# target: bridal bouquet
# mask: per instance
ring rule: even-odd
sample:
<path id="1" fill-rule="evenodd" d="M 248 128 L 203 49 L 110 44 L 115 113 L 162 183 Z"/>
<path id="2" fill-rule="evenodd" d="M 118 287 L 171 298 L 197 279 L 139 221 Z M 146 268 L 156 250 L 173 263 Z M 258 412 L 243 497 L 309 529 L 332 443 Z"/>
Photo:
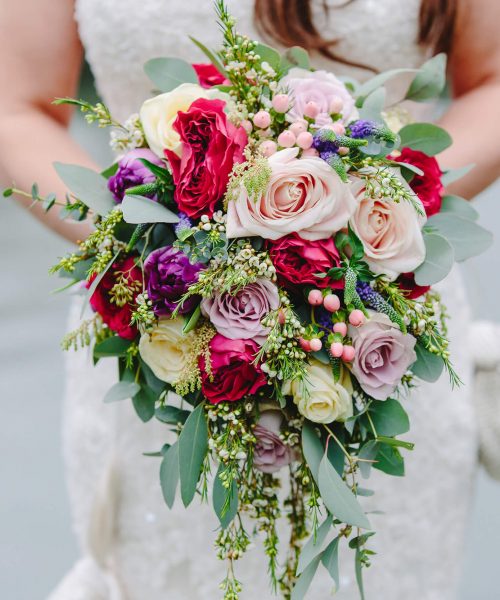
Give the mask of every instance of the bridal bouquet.
<path id="1" fill-rule="evenodd" d="M 211 501 L 221 525 L 216 538 L 217 555 L 229 564 L 221 586 L 225 600 L 236 599 L 241 588 L 233 569 L 255 536 L 262 536 L 272 588 L 285 598 L 302 599 L 320 563 L 339 585 L 338 548 L 344 542 L 354 551 L 357 579 L 363 597 L 361 568 L 370 564 L 372 528 L 358 498 L 373 494 L 359 482 L 374 468 L 393 476 L 404 476 L 404 452 L 414 446 L 399 437 L 411 428 L 403 405 L 404 393 L 420 380 L 434 382 L 446 368 L 452 384 L 460 383 L 450 360 L 443 304 L 431 286 L 446 276 L 453 264 L 485 249 L 490 236 L 475 223 L 476 213 L 462 198 L 443 194 L 443 187 L 466 171 L 442 172 L 434 156 L 450 145 L 450 136 L 437 125 L 413 122 L 400 104 L 386 109 L 384 83 L 409 68 L 380 74 L 361 85 L 311 67 L 307 53 L 297 46 L 283 53 L 239 34 L 222 1 L 215 4 L 224 46 L 214 53 L 195 40 L 212 64 L 191 64 L 176 58 L 156 58 L 144 66 L 158 92 L 123 124 L 116 122 L 104 105 L 66 99 L 57 102 L 79 105 L 88 121 L 111 127 L 113 146 L 121 155 L 103 174 L 76 165 L 56 164 L 56 170 L 71 192 L 62 203 L 52 194 L 42 199 L 35 184 L 31 195 L 49 209 L 62 204 L 63 217 L 94 220 L 95 230 L 52 269 L 82 288 L 94 313 L 63 341 L 64 348 L 93 344 L 94 360 L 117 356 L 119 379 L 103 401 L 130 399 L 143 422 L 155 417 L 169 426 L 175 437 L 159 451 L 161 488 L 168 507 L 178 494 L 186 507 L 196 496 Z M 439 54 L 415 72 L 404 99 L 424 102 L 440 93 L 444 84 L 445 58 Z M 281 516 L 289 520 L 288 552 L 280 556 L 277 523 Z"/>

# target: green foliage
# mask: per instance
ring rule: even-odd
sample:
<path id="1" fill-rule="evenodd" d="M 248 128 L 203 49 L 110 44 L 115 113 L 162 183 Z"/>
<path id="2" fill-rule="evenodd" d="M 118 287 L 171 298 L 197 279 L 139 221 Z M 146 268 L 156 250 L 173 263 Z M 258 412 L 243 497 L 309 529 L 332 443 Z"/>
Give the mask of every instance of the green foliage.
<path id="1" fill-rule="evenodd" d="M 118 336 L 113 336 L 95 345 L 93 352 L 94 358 L 113 357 L 125 357 L 132 343 L 130 340 L 123 339 Z"/>
<path id="2" fill-rule="evenodd" d="M 449 147 L 452 143 L 452 138 L 445 130 L 438 126 L 430 123 L 411 123 L 403 127 L 399 132 L 401 140 L 401 147 L 407 147 L 421 151 L 430 156 L 434 156 Z"/>
<path id="3" fill-rule="evenodd" d="M 441 53 L 434 56 L 425 63 L 420 69 L 416 76 L 411 83 L 406 94 L 405 99 L 417 101 L 428 101 L 439 97 L 444 89 L 446 82 L 446 63 L 447 61 L 446 54 Z"/>
<path id="4" fill-rule="evenodd" d="M 156 408 L 155 413 L 156 418 L 162 422 L 173 425 L 184 424 L 186 420 L 191 413 L 188 411 L 180 409 L 176 407 L 167 405 L 163 405 Z"/>
<path id="5" fill-rule="evenodd" d="M 126 222 L 134 224 L 153 223 L 175 223 L 179 222 L 179 217 L 162 205 L 149 198 L 142 196 L 126 194 L 121 205 L 123 212 L 123 217 Z"/>
<path id="6" fill-rule="evenodd" d="M 368 95 L 364 100 L 359 110 L 360 118 L 379 122 L 383 122 L 381 114 L 384 108 L 386 97 L 386 91 L 383 87 L 379 87 Z"/>
<path id="7" fill-rule="evenodd" d="M 454 260 L 460 262 L 477 255 L 483 252 L 491 246 L 493 239 L 492 234 L 476 223 L 462 216 L 448 212 L 445 214 L 437 214 L 430 217 L 426 225 L 427 230 L 435 231 L 446 239 L 452 247 L 454 252 Z"/>
<path id="8" fill-rule="evenodd" d="M 328 534 L 331 529 L 333 521 L 331 515 L 328 515 L 317 531 L 315 536 L 313 533 L 301 550 L 300 556 L 296 572 L 298 574 L 302 573 L 311 562 L 315 558 L 321 553 L 324 543 Z"/>
<path id="9" fill-rule="evenodd" d="M 431 352 L 419 341 L 418 341 L 415 347 L 417 358 L 416 362 L 410 367 L 415 376 L 425 381 L 432 383 L 438 380 L 442 373 L 445 365 L 443 359 L 436 354 Z"/>
<path id="10" fill-rule="evenodd" d="M 478 220 L 479 214 L 472 205 L 472 202 L 465 200 L 465 199 L 455 195 L 446 195 L 442 198 L 441 213 L 451 213 L 469 220 L 474 221 Z"/>
<path id="11" fill-rule="evenodd" d="M 301 47 L 297 46 L 293 46 L 293 47 L 286 49 L 281 58 L 280 71 L 282 74 L 286 74 L 291 68 L 297 67 L 309 70 L 310 68 L 310 59 L 307 51 Z"/>
<path id="12" fill-rule="evenodd" d="M 196 326 L 201 316 L 201 308 L 199 304 L 193 311 L 190 315 L 185 318 L 185 323 L 183 327 L 183 334 L 185 335 L 192 331 Z"/>
<path id="13" fill-rule="evenodd" d="M 379 73 L 361 85 L 356 90 L 356 105 L 359 109 L 363 104 L 364 99 L 370 94 L 391 79 L 399 75 L 409 73 L 414 73 L 418 72 L 418 69 L 408 68 L 398 68 Z"/>
<path id="14" fill-rule="evenodd" d="M 261 61 L 265 61 L 277 72 L 279 71 L 281 62 L 281 57 L 279 52 L 275 49 L 265 44 L 261 43 L 257 43 L 254 48 L 254 52 L 261 57 Z"/>
<path id="15" fill-rule="evenodd" d="M 208 448 L 208 433 L 204 405 L 201 403 L 195 408 L 186 421 L 179 438 L 179 455 L 180 477 L 181 497 L 185 507 L 190 504 L 195 494 L 202 467 Z"/>
<path id="16" fill-rule="evenodd" d="M 443 174 L 441 178 L 442 183 L 445 187 L 454 182 L 462 178 L 474 168 L 475 164 L 472 164 L 462 167 L 454 169 L 445 169 Z"/>
<path id="17" fill-rule="evenodd" d="M 204 44 L 192 36 L 188 36 L 191 40 L 207 57 L 210 61 L 222 75 L 227 76 L 224 66 L 216 54 L 216 53 L 207 48 Z"/>
<path id="18" fill-rule="evenodd" d="M 338 558 L 338 550 L 340 539 L 339 535 L 331 541 L 321 555 L 321 561 L 323 565 L 326 569 L 332 578 L 336 585 L 337 590 L 340 583 L 339 571 Z"/>
<path id="19" fill-rule="evenodd" d="M 106 179 L 101 174 L 82 166 L 67 164 L 57 162 L 53 164 L 56 172 L 75 197 L 80 200 L 93 211 L 100 216 L 106 216 L 116 205 L 112 195 L 107 186 Z"/>
<path id="20" fill-rule="evenodd" d="M 415 281 L 419 286 L 432 285 L 440 281 L 446 277 L 452 269 L 455 257 L 453 249 L 450 243 L 442 236 L 435 233 L 429 233 L 425 232 L 423 237 L 426 249 L 426 256 L 424 261 L 415 271 Z"/>
<path id="21" fill-rule="evenodd" d="M 302 449 L 305 460 L 314 479 L 317 484 L 319 473 L 319 466 L 324 454 L 324 447 L 313 425 L 309 421 L 304 421 L 302 432 Z"/>
<path id="22" fill-rule="evenodd" d="M 167 58 L 160 57 L 151 59 L 145 63 L 144 68 L 145 73 L 160 92 L 169 92 L 183 83 L 198 83 L 198 77 L 193 67 L 185 60 L 171 57 Z"/>
<path id="23" fill-rule="evenodd" d="M 164 455 L 160 468 L 160 479 L 163 496 L 168 507 L 172 509 L 175 499 L 176 491 L 179 479 L 179 443 L 175 442 L 167 451 Z"/>
<path id="24" fill-rule="evenodd" d="M 385 436 L 392 437 L 403 434 L 409 431 L 410 424 L 408 416 L 399 401 L 392 399 L 388 399 L 384 401 L 372 401 L 368 413 L 372 421 L 378 436 Z"/>
<path id="25" fill-rule="evenodd" d="M 104 398 L 104 402 L 108 403 L 132 398 L 136 394 L 140 391 L 140 387 L 135 381 L 129 382 L 124 381 L 120 381 L 116 383 L 109 389 Z"/>
<path id="26" fill-rule="evenodd" d="M 230 483 L 229 487 L 226 487 L 221 479 L 220 474 L 225 470 L 225 466 L 221 464 L 214 480 L 213 491 L 213 507 L 223 529 L 227 528 L 236 515 L 238 510 L 238 490 L 236 481 L 233 478 Z"/>
<path id="27" fill-rule="evenodd" d="M 302 600 L 310 586 L 318 567 L 321 559 L 320 554 L 311 561 L 307 567 L 301 574 L 298 578 L 293 589 L 291 596 L 291 600 Z"/>
<path id="28" fill-rule="evenodd" d="M 373 466 L 372 467 L 392 476 L 404 476 L 405 472 L 404 464 L 404 460 L 399 451 L 398 448 L 385 444 L 381 444 L 379 447 L 379 451 L 375 459 Z"/>
<path id="29" fill-rule="evenodd" d="M 143 422 L 146 422 L 153 418 L 155 414 L 155 406 L 157 398 L 157 394 L 151 389 L 145 385 L 141 385 L 139 390 L 132 398 L 132 402 L 136 413 Z"/>

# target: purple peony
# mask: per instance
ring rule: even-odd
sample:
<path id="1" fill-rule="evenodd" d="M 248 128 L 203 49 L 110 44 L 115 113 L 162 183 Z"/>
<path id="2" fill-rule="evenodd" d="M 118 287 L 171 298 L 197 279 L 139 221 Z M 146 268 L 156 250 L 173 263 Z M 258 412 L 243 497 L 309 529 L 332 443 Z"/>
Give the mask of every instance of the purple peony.
<path id="1" fill-rule="evenodd" d="M 266 473 L 272 473 L 291 463 L 293 459 L 293 453 L 290 447 L 284 444 L 279 435 L 283 418 L 281 411 L 277 410 L 267 410 L 261 414 L 260 418 L 254 430 L 254 434 L 257 440 L 255 446 L 253 463 L 256 468 Z"/>
<path id="2" fill-rule="evenodd" d="M 148 296 L 153 303 L 153 311 L 158 316 L 171 314 L 175 309 L 181 297 L 187 290 L 191 284 L 197 281 L 199 271 L 204 267 L 200 263 L 192 264 L 187 255 L 171 246 L 166 246 L 153 251 L 147 258 L 144 264 L 144 269 L 147 285 Z M 195 295 L 186 300 L 179 310 L 180 313 L 187 313 L 194 307 L 199 300 Z"/>
<path id="3" fill-rule="evenodd" d="M 261 323 L 262 319 L 271 311 L 279 308 L 279 296 L 277 286 L 263 277 L 249 284 L 233 295 L 225 293 L 216 295 L 211 298 L 204 298 L 201 303 L 202 314 L 208 318 L 220 334 L 230 339 L 253 339 L 256 343 L 261 344 L 265 341 L 268 331 Z"/>
<path id="4" fill-rule="evenodd" d="M 125 193 L 127 189 L 140 185 L 154 182 L 157 177 L 138 159 L 145 159 L 154 164 L 160 166 L 164 166 L 164 163 L 149 149 L 142 148 L 132 150 L 123 156 L 118 162 L 118 168 L 116 172 L 108 181 L 108 187 L 112 193 L 115 200 L 118 203 L 122 202 Z"/>
<path id="5" fill-rule="evenodd" d="M 354 361 L 352 365 L 352 373 L 356 378 L 362 389 L 369 395 L 378 400 L 385 400 L 394 392 L 401 379 L 410 366 L 416 359 L 416 354 L 414 348 L 416 341 L 412 335 L 402 333 L 399 328 L 384 314 L 370 311 L 370 317 L 365 324 L 358 328 L 349 325 L 349 334 L 352 339 L 355 355 Z"/>

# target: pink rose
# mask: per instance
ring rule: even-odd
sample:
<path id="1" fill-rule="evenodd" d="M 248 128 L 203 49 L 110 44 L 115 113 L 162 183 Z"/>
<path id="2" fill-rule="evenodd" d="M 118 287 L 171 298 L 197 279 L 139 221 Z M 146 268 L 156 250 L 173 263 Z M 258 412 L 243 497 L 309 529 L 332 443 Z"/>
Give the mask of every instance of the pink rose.
<path id="1" fill-rule="evenodd" d="M 268 383 L 259 366 L 253 363 L 258 350 L 257 344 L 251 340 L 232 340 L 218 334 L 209 342 L 212 377 L 207 373 L 204 357 L 200 358 L 200 369 L 202 373 L 202 392 L 210 403 L 215 404 L 226 401 L 230 402 L 239 400 L 248 395 L 254 394 L 257 390 Z"/>
<path id="2" fill-rule="evenodd" d="M 332 237 L 315 241 L 304 240 L 298 235 L 294 233 L 267 244 L 269 254 L 277 273 L 279 283 L 288 288 L 296 286 L 311 285 L 320 288 L 332 287 L 337 288 L 344 288 L 343 280 L 335 281 L 328 277 L 322 278 L 315 277 L 316 273 L 326 273 L 329 269 L 340 265 L 340 257 Z"/>
<path id="3" fill-rule="evenodd" d="M 296 158 L 299 148 L 290 148 L 276 153 L 268 159 L 272 172 L 265 194 L 257 198 L 249 197 L 246 187 L 242 183 L 238 198 L 229 202 L 227 218 L 227 234 L 229 238 L 251 236 L 260 236 L 266 239 L 275 240 L 285 235 L 295 232 L 303 239 L 316 240 L 329 237 L 344 227 L 356 208 L 356 203 L 348 185 L 344 184 L 336 173 L 319 157 Z"/>
<path id="4" fill-rule="evenodd" d="M 256 343 L 261 345 L 265 340 L 269 329 L 262 326 L 261 321 L 270 311 L 278 309 L 280 303 L 277 287 L 269 280 L 262 278 L 244 287 L 235 294 L 217 294 L 211 298 L 204 298 L 201 303 L 201 310 L 204 316 L 208 318 L 220 334 L 230 339 L 253 339 Z"/>
<path id="5" fill-rule="evenodd" d="M 341 81 L 331 73 L 322 70 L 312 71 L 293 67 L 281 81 L 282 87 L 288 90 L 294 103 L 286 116 L 291 122 L 303 118 L 305 105 L 309 102 L 315 102 L 319 109 L 319 113 L 314 122 L 318 127 L 322 127 L 332 122 L 330 114 L 333 100 L 342 102 L 341 114 L 343 123 L 348 122 L 354 110 L 354 99 Z"/>
<path id="6" fill-rule="evenodd" d="M 261 413 L 259 420 L 254 429 L 254 434 L 257 440 L 255 445 L 253 465 L 258 469 L 265 473 L 273 473 L 290 464 L 293 459 L 293 453 L 290 447 L 284 444 L 279 436 L 283 419 L 283 414 L 278 410 L 268 410 Z"/>
<path id="7" fill-rule="evenodd" d="M 426 221 L 426 217 L 418 215 L 411 203 L 406 201 L 395 202 L 384 197 L 372 198 L 365 195 L 364 183 L 357 179 L 352 185 L 353 192 L 357 197 L 358 205 L 350 221 L 351 227 L 364 245 L 366 261 L 375 274 L 384 274 L 391 280 L 395 280 L 400 273 L 413 272 L 425 259 L 426 252 L 421 230 Z M 414 201 L 419 202 L 416 196 Z"/>
<path id="8" fill-rule="evenodd" d="M 392 394 L 410 366 L 417 358 L 414 349 L 416 340 L 412 335 L 402 333 L 399 328 L 386 315 L 369 310 L 370 318 L 360 328 L 349 326 L 349 334 L 352 339 L 355 355 L 352 365 L 352 372 L 363 390 L 372 397 L 378 400 L 385 400 Z"/>
<path id="9" fill-rule="evenodd" d="M 175 187 L 174 198 L 180 210 L 192 218 L 198 218 L 203 214 L 212 215 L 218 202 L 223 198 L 234 163 L 243 161 L 243 151 L 247 142 L 247 136 L 243 128 L 237 128 L 228 120 L 224 111 L 225 101 L 200 98 L 192 103 L 186 112 L 179 112 L 173 127 L 180 136 L 182 146 L 181 157 L 171 150 L 164 150 L 171 166 Z"/>

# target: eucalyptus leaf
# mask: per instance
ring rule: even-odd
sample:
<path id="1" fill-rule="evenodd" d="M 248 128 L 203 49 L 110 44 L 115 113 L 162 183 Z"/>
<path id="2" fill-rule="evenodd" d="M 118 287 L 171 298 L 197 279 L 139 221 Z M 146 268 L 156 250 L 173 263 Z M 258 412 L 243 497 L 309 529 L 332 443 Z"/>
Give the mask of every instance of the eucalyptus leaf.
<path id="1" fill-rule="evenodd" d="M 302 448 L 305 459 L 316 482 L 318 482 L 319 466 L 323 457 L 324 452 L 324 448 L 320 438 L 318 436 L 315 429 L 311 423 L 305 421 L 302 430 Z"/>
<path id="2" fill-rule="evenodd" d="M 433 156 L 441 152 L 447 148 L 452 144 L 452 138 L 445 130 L 438 126 L 431 123 L 410 123 L 402 128 L 399 132 L 401 140 L 401 147 L 408 147 L 423 152 L 429 156 Z"/>
<path id="3" fill-rule="evenodd" d="M 198 78 L 196 72 L 190 63 L 182 59 L 170 57 L 171 58 L 153 58 L 146 62 L 144 66 L 144 70 L 146 74 L 158 90 L 162 92 L 169 92 L 183 83 L 198 83 Z"/>
<path id="4" fill-rule="evenodd" d="M 202 466 L 204 460 L 208 449 L 208 432 L 204 408 L 202 403 L 195 408 L 186 421 L 179 438 L 179 459 L 181 494 L 182 500 L 185 506 L 188 506 L 194 497 Z"/>
<path id="5" fill-rule="evenodd" d="M 358 87 L 356 91 L 357 100 L 356 102 L 356 106 L 360 107 L 365 97 L 394 77 L 408 73 L 414 73 L 418 72 L 418 69 L 412 68 L 399 68 L 395 69 L 392 69 L 376 75 Z"/>
<path id="6" fill-rule="evenodd" d="M 220 74 L 224 75 L 227 79 L 227 73 L 222 63 L 216 54 L 208 48 L 201 42 L 192 36 L 189 36 L 192 42 L 204 53 Z"/>
<path id="7" fill-rule="evenodd" d="M 359 458 L 363 460 L 358 463 L 360 472 L 363 478 L 366 479 L 369 477 L 372 466 L 379 449 L 377 442 L 373 440 L 369 440 L 362 446 L 359 452 Z M 373 461 L 371 462 L 364 462 L 366 461 Z"/>
<path id="8" fill-rule="evenodd" d="M 157 394 L 153 390 L 146 386 L 142 386 L 138 392 L 133 396 L 132 401 L 136 413 L 143 422 L 149 421 L 155 414 L 155 406 L 157 398 Z"/>
<path id="9" fill-rule="evenodd" d="M 397 448 L 384 444 L 379 446 L 379 451 L 376 458 L 376 461 L 373 465 L 373 467 L 389 475 L 402 477 L 405 473 L 404 460 L 399 452 Z"/>
<path id="10" fill-rule="evenodd" d="M 475 164 L 472 164 L 462 167 L 454 169 L 445 169 L 444 173 L 441 178 L 442 183 L 445 187 L 454 182 L 462 178 L 474 168 Z"/>
<path id="11" fill-rule="evenodd" d="M 426 256 L 425 260 L 415 271 L 415 280 L 416 284 L 421 286 L 432 285 L 442 280 L 448 275 L 452 268 L 455 259 L 455 255 L 451 244 L 442 236 L 435 233 L 426 233 L 423 237 L 426 249 Z"/>
<path id="12" fill-rule="evenodd" d="M 260 56 L 262 62 L 267 62 L 274 70 L 278 72 L 280 68 L 281 56 L 279 52 L 275 49 L 265 44 L 261 43 L 257 43 L 253 50 L 256 54 Z"/>
<path id="13" fill-rule="evenodd" d="M 191 412 L 169 405 L 157 407 L 155 413 L 156 418 L 162 422 L 173 425 L 180 423 L 184 424 Z"/>
<path id="14" fill-rule="evenodd" d="M 326 569 L 332 578 L 336 585 L 337 590 L 340 584 L 339 578 L 338 552 L 339 542 L 341 538 L 337 537 L 332 540 L 323 552 L 321 556 L 321 561 L 323 565 Z"/>
<path id="15" fill-rule="evenodd" d="M 74 196 L 80 200 L 93 211 L 100 216 L 104 216 L 117 206 L 111 193 L 108 188 L 106 179 L 97 172 L 83 166 L 55 162 L 54 167 L 58 175 Z"/>
<path id="16" fill-rule="evenodd" d="M 310 71 L 310 59 L 307 51 L 303 48 L 299 46 L 293 46 L 293 47 L 286 49 L 281 58 L 281 63 L 280 68 L 282 72 L 286 73 L 292 68 L 297 67 L 305 69 Z"/>
<path id="17" fill-rule="evenodd" d="M 378 436 L 387 436 L 391 437 L 403 434 L 408 432 L 410 427 L 409 419 L 406 412 L 399 401 L 390 398 L 384 401 L 373 401 L 368 412 L 376 430 Z"/>
<path id="18" fill-rule="evenodd" d="M 292 591 L 291 600 L 302 600 L 307 592 L 313 579 L 319 565 L 320 559 L 321 561 L 321 556 L 317 556 L 308 566 L 301 574 L 298 578 Z"/>
<path id="19" fill-rule="evenodd" d="M 131 194 L 125 196 L 121 205 L 124 219 L 127 223 L 137 224 L 152 223 L 175 223 L 179 222 L 179 217 L 174 213 L 159 203 L 146 197 Z"/>
<path id="20" fill-rule="evenodd" d="M 332 526 L 333 519 L 332 519 L 331 515 L 328 515 L 316 532 L 316 535 L 312 534 L 302 549 L 300 554 L 296 572 L 297 575 L 303 572 L 304 570 L 311 562 L 315 558 L 320 554 L 324 543 L 329 532 Z"/>
<path id="21" fill-rule="evenodd" d="M 446 81 L 446 54 L 441 53 L 434 56 L 423 65 L 411 83 L 406 94 L 405 99 L 417 101 L 427 101 L 439 97 L 445 87 Z"/>
<path id="22" fill-rule="evenodd" d="M 213 507 L 223 529 L 227 528 L 236 515 L 238 510 L 238 491 L 236 482 L 233 478 L 230 489 L 226 489 L 223 485 L 220 476 L 221 471 L 225 468 L 221 463 L 214 481 L 213 490 Z"/>
<path id="23" fill-rule="evenodd" d="M 130 382 L 120 381 L 116 383 L 109 389 L 104 398 L 104 402 L 107 403 L 128 399 L 130 399 L 140 390 L 140 386 L 135 382 Z"/>
<path id="24" fill-rule="evenodd" d="M 131 341 L 117 336 L 113 336 L 102 341 L 94 346 L 93 354 L 95 358 L 112 357 L 125 357 L 131 344 Z"/>
<path id="25" fill-rule="evenodd" d="M 176 441 L 168 450 L 164 456 L 160 468 L 160 479 L 163 496 L 168 507 L 172 508 L 175 500 L 176 490 L 179 478 L 179 445 Z"/>
<path id="26" fill-rule="evenodd" d="M 452 213 L 467 219 L 475 221 L 479 218 L 479 214 L 469 201 L 465 200 L 465 199 L 455 195 L 446 195 L 442 198 L 441 213 Z"/>
<path id="27" fill-rule="evenodd" d="M 370 529 L 370 524 L 355 496 L 338 474 L 329 461 L 326 452 L 320 463 L 318 478 L 318 486 L 323 502 L 331 514 L 342 522 L 354 526 L 366 529 Z"/>
<path id="28" fill-rule="evenodd" d="M 364 100 L 362 106 L 359 110 L 360 118 L 370 120 L 381 122 L 383 121 L 381 114 L 385 104 L 386 98 L 386 90 L 382 87 L 380 87 L 367 96 Z"/>
<path id="29" fill-rule="evenodd" d="M 416 362 L 411 366 L 411 370 L 414 374 L 416 376 L 424 381 L 430 382 L 432 383 L 438 380 L 442 373 L 444 368 L 444 363 L 443 359 L 425 348 L 422 343 L 418 342 L 415 346 L 415 350 L 417 357 Z"/>
<path id="30" fill-rule="evenodd" d="M 452 247 L 454 251 L 454 257 L 456 261 L 462 261 L 474 256 L 480 254 L 490 247 L 493 241 L 493 237 L 491 233 L 476 223 L 459 215 L 448 213 L 439 213 L 429 218 L 426 227 L 437 230 L 438 234 L 444 237 Z"/>

